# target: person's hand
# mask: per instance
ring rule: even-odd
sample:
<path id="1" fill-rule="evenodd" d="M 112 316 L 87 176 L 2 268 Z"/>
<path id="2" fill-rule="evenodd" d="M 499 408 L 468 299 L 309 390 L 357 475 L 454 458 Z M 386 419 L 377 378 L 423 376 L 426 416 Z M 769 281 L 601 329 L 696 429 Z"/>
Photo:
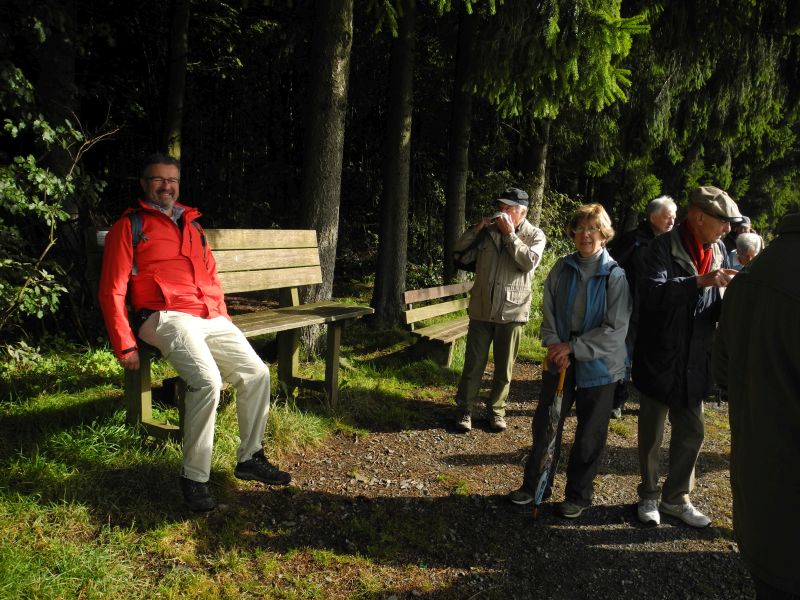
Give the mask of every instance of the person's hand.
<path id="1" fill-rule="evenodd" d="M 120 364 L 126 369 L 131 370 L 135 370 L 139 369 L 140 365 L 140 359 L 139 354 L 137 350 L 133 350 L 133 351 L 125 355 L 119 359 Z"/>
<path id="2" fill-rule="evenodd" d="M 546 361 L 558 367 L 559 371 L 567 369 L 571 363 L 569 356 L 571 352 L 569 344 L 565 342 L 560 342 L 549 346 L 548 345 Z"/>
<path id="3" fill-rule="evenodd" d="M 507 213 L 502 213 L 498 215 L 494 222 L 497 227 L 498 231 L 503 235 L 507 235 L 514 231 L 514 225 L 511 219 Z"/>
<path id="4" fill-rule="evenodd" d="M 492 224 L 492 217 L 483 216 L 480 221 L 475 224 L 474 227 L 478 232 L 485 228 Z"/>
<path id="5" fill-rule="evenodd" d="M 697 277 L 697 287 L 725 287 L 729 284 L 733 277 L 737 275 L 738 271 L 731 269 L 722 268 Z"/>

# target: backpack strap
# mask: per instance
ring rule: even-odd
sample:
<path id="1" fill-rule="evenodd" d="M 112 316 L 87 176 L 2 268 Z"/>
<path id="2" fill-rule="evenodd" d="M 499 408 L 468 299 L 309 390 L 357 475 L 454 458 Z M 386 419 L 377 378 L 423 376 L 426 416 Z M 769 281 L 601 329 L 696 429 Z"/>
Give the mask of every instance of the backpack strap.
<path id="1" fill-rule="evenodd" d="M 138 269 L 136 263 L 136 249 L 138 245 L 142 240 L 147 241 L 147 236 L 143 234 L 142 215 L 138 210 L 127 214 L 131 225 L 131 229 L 133 253 L 133 259 L 131 272 L 132 276 L 138 274 Z"/>
<path id="2" fill-rule="evenodd" d="M 197 221 L 192 221 L 191 224 L 193 225 L 200 235 L 203 248 L 203 257 L 205 263 L 207 254 L 207 241 L 203 229 Z"/>

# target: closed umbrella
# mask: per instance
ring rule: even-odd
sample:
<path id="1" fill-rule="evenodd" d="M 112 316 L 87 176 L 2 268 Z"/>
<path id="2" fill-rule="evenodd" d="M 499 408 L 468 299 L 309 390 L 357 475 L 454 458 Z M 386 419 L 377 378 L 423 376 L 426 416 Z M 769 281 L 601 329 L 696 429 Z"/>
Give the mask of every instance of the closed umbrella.
<path id="1" fill-rule="evenodd" d="M 537 440 L 537 443 L 546 444 L 546 450 L 542 454 L 538 471 L 537 482 L 534 495 L 533 514 L 534 519 L 538 518 L 538 508 L 542 501 L 550 475 L 551 469 L 556 468 L 553 464 L 558 430 L 560 420 L 566 369 L 561 369 L 554 398 L 548 412 L 548 421 L 545 435 L 543 440 Z M 545 361 L 544 369 L 548 368 Z"/>

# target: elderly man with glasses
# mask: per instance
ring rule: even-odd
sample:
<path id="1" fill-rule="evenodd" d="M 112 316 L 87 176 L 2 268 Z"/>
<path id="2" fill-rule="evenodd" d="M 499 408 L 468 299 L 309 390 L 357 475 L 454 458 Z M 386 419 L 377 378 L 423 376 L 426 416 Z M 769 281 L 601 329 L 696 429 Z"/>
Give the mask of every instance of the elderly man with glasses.
<path id="1" fill-rule="evenodd" d="M 640 305 L 637 338 L 634 353 L 632 379 L 636 388 L 641 392 L 638 431 L 640 471 L 638 517 L 645 524 L 658 525 L 661 513 L 675 517 L 694 527 L 707 527 L 711 521 L 691 504 L 690 494 L 694 486 L 695 466 L 704 437 L 703 400 L 710 395 L 712 384 L 709 367 L 713 337 L 721 306 L 721 288 L 726 287 L 736 273 L 731 267 L 722 239 L 741 218 L 737 205 L 724 190 L 711 186 L 696 188 L 690 195 L 687 217 L 668 233 L 657 237 L 650 243 L 639 282 Z M 663 487 L 659 486 L 659 453 L 668 416 L 672 427 L 669 455 L 669 469 Z"/>

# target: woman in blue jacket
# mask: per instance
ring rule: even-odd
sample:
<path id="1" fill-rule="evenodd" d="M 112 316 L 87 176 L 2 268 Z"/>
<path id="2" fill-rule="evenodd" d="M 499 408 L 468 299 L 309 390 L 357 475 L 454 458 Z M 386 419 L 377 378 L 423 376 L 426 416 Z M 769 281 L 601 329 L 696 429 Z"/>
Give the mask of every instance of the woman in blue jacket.
<path id="1" fill-rule="evenodd" d="M 605 249 L 614 234 L 609 216 L 600 204 L 588 204 L 578 208 L 570 219 L 566 233 L 573 239 L 577 251 L 558 260 L 547 277 L 544 293 L 543 318 L 540 333 L 542 344 L 548 348 L 540 398 L 533 420 L 533 445 L 526 465 L 522 487 L 509 496 L 516 505 L 533 502 L 542 455 L 547 450 L 545 436 L 549 410 L 554 401 L 559 372 L 566 369 L 560 419 L 557 430 L 553 466 L 558 464 L 564 422 L 574 403 L 577 416 L 577 428 L 568 463 L 565 499 L 557 508 L 564 517 L 577 518 L 592 504 L 593 483 L 605 445 L 615 386 L 625 376 L 627 357 L 625 341 L 632 308 L 631 296 L 624 272 Z M 555 468 L 551 468 L 543 499 L 550 497 Z"/>

